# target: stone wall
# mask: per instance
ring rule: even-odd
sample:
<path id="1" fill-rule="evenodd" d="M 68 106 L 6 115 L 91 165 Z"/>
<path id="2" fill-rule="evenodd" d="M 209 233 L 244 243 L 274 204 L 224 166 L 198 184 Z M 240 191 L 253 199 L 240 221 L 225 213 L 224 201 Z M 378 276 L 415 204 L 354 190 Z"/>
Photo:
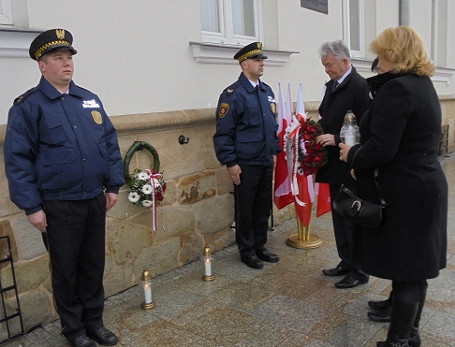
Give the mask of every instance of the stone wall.
<path id="1" fill-rule="evenodd" d="M 209 245 L 214 252 L 234 243 L 234 233 L 230 227 L 233 221 L 233 204 L 232 185 L 225 168 L 220 166 L 214 154 L 212 140 L 215 126 L 214 109 L 195 110 L 141 114 L 112 117 L 112 121 L 117 129 L 123 157 L 134 141 L 144 141 L 154 146 L 158 153 L 163 173 L 167 182 L 166 196 L 163 205 L 157 208 L 157 232 L 152 231 L 152 218 L 150 210 L 135 206 L 127 200 L 128 190 L 126 186 L 121 189 L 118 203 L 107 215 L 106 265 L 104 281 L 106 296 L 110 296 L 137 284 L 143 269 L 148 268 L 153 277 L 199 259 L 205 245 Z M 25 330 L 57 318 L 53 304 L 49 271 L 48 256 L 42 242 L 40 233 L 29 224 L 24 214 L 9 200 L 7 182 L 4 172 L 3 149 L 5 126 L 0 125 L 0 236 L 10 236 L 16 277 Z M 444 113 L 443 124 L 450 124 L 450 151 L 454 150 L 455 99 L 448 97 L 441 99 Z M 132 158 L 129 170 L 150 168 L 153 158 L 148 151 L 138 151 Z M 292 205 L 280 211 L 274 210 L 274 223 L 277 225 L 296 216 Z M 2 287 L 13 284 L 10 265 L 0 263 L 0 276 Z M 318 102 L 309 102 L 304 105 L 312 117 L 316 117 Z M 4 294 L 9 307 L 16 308 L 13 290 Z M 0 254 L 2 258 L 9 252 L 4 243 L 0 243 Z M 4 340 L 5 328 L 3 323 L 0 327 L 0 341 Z M 189 140 L 186 144 L 179 144 L 180 134 Z M 19 322 L 13 321 L 11 326 L 17 328 Z"/>

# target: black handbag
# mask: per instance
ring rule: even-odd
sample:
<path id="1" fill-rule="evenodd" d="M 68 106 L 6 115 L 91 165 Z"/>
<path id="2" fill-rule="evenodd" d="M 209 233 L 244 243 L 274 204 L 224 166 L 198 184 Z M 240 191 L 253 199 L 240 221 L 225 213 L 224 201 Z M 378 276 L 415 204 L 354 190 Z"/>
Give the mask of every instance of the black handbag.
<path id="1" fill-rule="evenodd" d="M 333 208 L 339 215 L 352 222 L 361 226 L 369 228 L 376 228 L 380 226 L 383 218 L 383 210 L 387 204 L 383 198 L 378 183 L 378 169 L 375 169 L 374 174 L 374 180 L 379 196 L 380 204 L 374 203 L 366 200 L 353 193 L 350 189 L 345 186 L 346 180 L 350 174 L 351 169 L 356 157 L 354 157 L 342 185 L 336 194 L 332 203 Z"/>

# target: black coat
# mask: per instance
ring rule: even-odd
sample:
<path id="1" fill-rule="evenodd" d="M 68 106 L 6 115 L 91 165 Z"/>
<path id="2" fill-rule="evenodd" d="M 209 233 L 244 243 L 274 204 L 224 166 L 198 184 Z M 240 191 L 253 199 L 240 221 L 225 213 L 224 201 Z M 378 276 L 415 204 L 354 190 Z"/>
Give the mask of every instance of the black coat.
<path id="1" fill-rule="evenodd" d="M 354 165 L 362 196 L 370 200 L 377 199 L 377 191 L 373 185 L 372 172 L 374 168 L 379 168 L 379 183 L 382 194 L 388 204 L 382 225 L 376 229 L 363 229 L 359 236 L 359 241 L 357 259 L 365 271 L 374 276 L 400 281 L 408 281 L 435 278 L 446 265 L 447 231 L 447 210 L 448 188 L 446 178 L 437 159 L 441 132 L 441 111 L 438 98 L 430 78 L 413 74 L 390 74 L 376 77 L 384 82 L 374 99 L 369 110 L 365 113 L 360 124 L 362 144 L 353 147 L 348 156 L 349 163 L 353 160 L 354 152 L 357 152 Z"/>
<path id="2" fill-rule="evenodd" d="M 336 146 L 327 146 L 328 157 L 328 161 L 318 172 L 316 178 L 317 182 L 326 182 L 341 185 L 347 170 L 347 164 L 339 160 L 339 150 L 338 145 L 340 142 L 340 131 L 343 124 L 345 114 L 350 110 L 354 113 L 358 123 L 363 114 L 368 108 L 370 101 L 368 84 L 364 78 L 357 73 L 353 66 L 352 71 L 338 87 L 332 92 L 333 79 L 326 83 L 326 89 L 324 97 L 319 107 L 319 115 L 322 117 L 319 122 L 323 129 L 324 133 L 333 134 L 335 135 Z"/>

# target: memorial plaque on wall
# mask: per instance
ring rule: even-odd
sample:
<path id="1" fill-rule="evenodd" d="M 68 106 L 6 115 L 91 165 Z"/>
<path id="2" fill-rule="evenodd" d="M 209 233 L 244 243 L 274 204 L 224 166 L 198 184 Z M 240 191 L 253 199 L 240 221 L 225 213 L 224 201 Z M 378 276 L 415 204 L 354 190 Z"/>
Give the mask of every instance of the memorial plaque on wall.
<path id="1" fill-rule="evenodd" d="M 328 0 L 301 0 L 301 7 L 307 8 L 310 9 L 327 14 L 328 14 Z"/>

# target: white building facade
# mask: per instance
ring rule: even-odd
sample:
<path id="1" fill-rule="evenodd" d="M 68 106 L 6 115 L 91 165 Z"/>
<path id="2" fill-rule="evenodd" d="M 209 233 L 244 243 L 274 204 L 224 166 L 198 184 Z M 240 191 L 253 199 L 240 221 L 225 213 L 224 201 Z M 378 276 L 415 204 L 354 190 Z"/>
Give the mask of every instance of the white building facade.
<path id="1" fill-rule="evenodd" d="M 97 93 L 111 116 L 188 109 L 215 108 L 219 93 L 237 78 L 240 70 L 232 56 L 242 45 L 258 40 L 263 42 L 263 47 L 269 56 L 263 80 L 276 90 L 278 82 L 289 83 L 296 94 L 298 84 L 303 83 L 304 101 L 320 101 L 322 87 L 327 78 L 318 56 L 318 47 L 323 41 L 343 39 L 350 45 L 354 64 L 365 77 L 371 74 L 369 68 L 374 57 L 368 50 L 369 42 L 384 28 L 401 24 L 411 25 L 421 34 L 438 68 L 433 80 L 439 95 L 454 95 L 455 50 L 449 48 L 455 47 L 455 2 L 447 0 L 202 0 L 137 0 L 128 2 L 117 0 L 78 1 L 62 0 L 0 0 L 0 124 L 6 124 L 8 110 L 15 98 L 37 84 L 40 76 L 36 62 L 28 57 L 29 44 L 39 32 L 56 27 L 66 28 L 74 35 L 74 46 L 79 52 L 75 57 L 75 82 Z"/>

